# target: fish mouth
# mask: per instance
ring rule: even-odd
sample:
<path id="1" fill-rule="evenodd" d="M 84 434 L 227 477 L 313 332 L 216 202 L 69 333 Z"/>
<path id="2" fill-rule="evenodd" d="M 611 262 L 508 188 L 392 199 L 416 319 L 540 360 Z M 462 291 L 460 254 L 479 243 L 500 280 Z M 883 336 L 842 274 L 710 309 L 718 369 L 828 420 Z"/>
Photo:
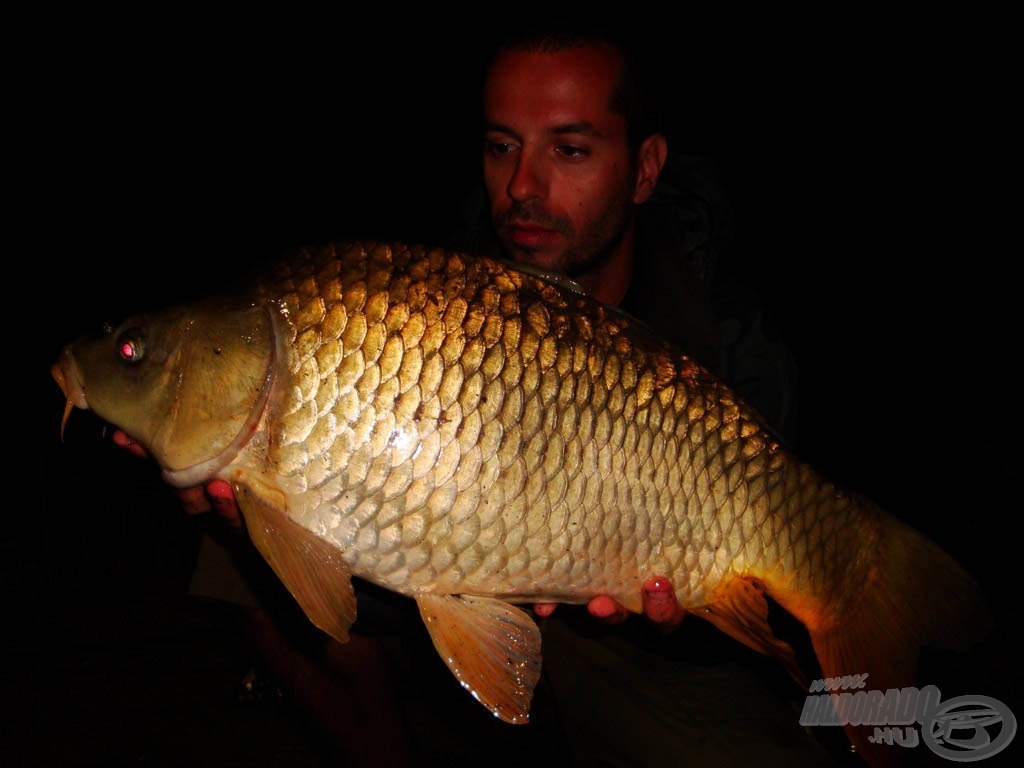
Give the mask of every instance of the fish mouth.
<path id="1" fill-rule="evenodd" d="M 79 368 L 69 348 L 65 348 L 60 355 L 58 360 L 51 368 L 51 373 L 66 398 L 66 402 L 60 425 L 60 436 L 63 441 L 66 424 L 72 411 L 76 407 L 85 410 L 89 408 Z"/>

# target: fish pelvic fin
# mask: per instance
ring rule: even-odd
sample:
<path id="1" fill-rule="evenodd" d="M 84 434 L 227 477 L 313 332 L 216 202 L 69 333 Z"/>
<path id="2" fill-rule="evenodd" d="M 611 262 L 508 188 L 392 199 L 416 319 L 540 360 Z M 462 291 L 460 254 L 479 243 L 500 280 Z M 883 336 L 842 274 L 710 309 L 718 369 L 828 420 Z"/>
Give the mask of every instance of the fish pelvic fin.
<path id="1" fill-rule="evenodd" d="M 356 600 L 349 567 L 338 548 L 287 517 L 283 494 L 247 483 L 235 482 L 233 486 L 239 507 L 243 515 L 248 533 L 254 545 L 295 599 L 313 624 L 341 643 L 349 642 L 349 628 L 356 619 Z"/>
<path id="2" fill-rule="evenodd" d="M 534 689 L 539 679 L 541 666 L 541 636 L 538 627 L 528 614 L 504 601 L 488 597 L 425 594 L 415 596 L 420 612 L 436 649 L 459 682 L 486 708 L 503 721 L 513 724 L 523 724 L 529 722 L 529 711 Z"/>
<path id="3" fill-rule="evenodd" d="M 808 632 L 824 679 L 866 674 L 865 688 L 884 692 L 916 685 L 918 663 L 922 646 L 962 652 L 984 639 L 993 626 L 987 602 L 978 584 L 959 564 L 926 536 L 892 517 L 883 530 L 877 558 L 855 600 L 851 598 L 838 615 Z M 843 729 L 861 757 L 872 766 L 891 765 L 896 752 L 891 746 L 870 743 L 873 727 L 845 725 Z"/>
<path id="4" fill-rule="evenodd" d="M 764 586 L 757 579 L 736 577 L 715 592 L 715 600 L 699 609 L 697 613 L 725 633 L 759 653 L 776 658 L 801 688 L 807 690 L 807 680 L 797 662 L 793 648 L 787 643 L 777 638 L 768 622 L 769 606 L 765 596 Z"/>

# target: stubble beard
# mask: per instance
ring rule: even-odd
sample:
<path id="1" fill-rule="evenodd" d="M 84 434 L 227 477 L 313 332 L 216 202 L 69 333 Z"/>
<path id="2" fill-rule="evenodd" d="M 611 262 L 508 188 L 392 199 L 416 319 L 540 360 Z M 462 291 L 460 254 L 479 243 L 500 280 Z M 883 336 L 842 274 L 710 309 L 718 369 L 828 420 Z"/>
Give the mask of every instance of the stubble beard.
<path id="1" fill-rule="evenodd" d="M 569 218 L 554 216 L 534 200 L 514 204 L 508 209 L 495 215 L 495 225 L 505 251 L 515 261 L 528 264 L 576 278 L 596 270 L 614 254 L 622 243 L 636 209 L 631 197 L 624 193 L 611 199 L 598 216 L 592 220 L 592 224 L 577 235 Z M 540 255 L 542 249 L 515 243 L 509 235 L 509 227 L 512 222 L 520 223 L 527 222 L 558 232 L 571 244 L 553 257 Z"/>

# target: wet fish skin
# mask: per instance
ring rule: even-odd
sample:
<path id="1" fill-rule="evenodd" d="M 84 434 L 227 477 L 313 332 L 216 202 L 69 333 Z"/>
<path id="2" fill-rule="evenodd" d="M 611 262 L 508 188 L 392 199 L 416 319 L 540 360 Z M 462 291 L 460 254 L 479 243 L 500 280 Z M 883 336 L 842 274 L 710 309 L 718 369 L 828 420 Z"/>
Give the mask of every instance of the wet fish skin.
<path id="1" fill-rule="evenodd" d="M 806 626 L 825 677 L 869 673 L 874 688 L 910 685 L 921 644 L 965 647 L 986 629 L 984 599 L 971 577 L 933 543 L 859 495 L 838 488 L 781 446 L 757 415 L 721 381 L 624 314 L 502 262 L 398 243 L 352 242 L 298 250 L 257 277 L 249 291 L 128 321 L 111 335 L 67 346 L 53 371 L 70 404 L 91 409 L 138 440 L 160 464 L 169 483 L 184 487 L 220 477 L 232 482 L 253 541 L 316 625 L 343 641 L 356 613 L 352 574 L 416 599 L 436 647 L 457 678 L 498 717 L 524 723 L 541 664 L 540 635 L 532 619 L 513 602 L 584 602 L 605 593 L 640 613 L 642 582 L 652 575 L 669 576 L 681 605 L 759 652 L 773 654 L 801 681 L 792 651 L 767 626 L 767 594 Z M 937 589 L 947 596 L 940 608 L 929 598 Z M 862 735 L 850 729 L 852 740 L 870 753 Z"/>

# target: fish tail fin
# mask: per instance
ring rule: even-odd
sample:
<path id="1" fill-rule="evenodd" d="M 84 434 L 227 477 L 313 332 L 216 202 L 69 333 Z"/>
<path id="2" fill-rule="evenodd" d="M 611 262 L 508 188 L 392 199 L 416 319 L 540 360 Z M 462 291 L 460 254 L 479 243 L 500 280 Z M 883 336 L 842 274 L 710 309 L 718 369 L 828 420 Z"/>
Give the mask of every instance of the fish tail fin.
<path id="1" fill-rule="evenodd" d="M 825 681 L 865 675 L 863 690 L 882 691 L 914 686 L 921 647 L 931 647 L 963 652 L 985 637 L 993 626 L 985 598 L 978 584 L 954 559 L 921 533 L 893 518 L 887 521 L 876 561 L 870 569 L 857 600 L 843 608 L 841 620 L 817 630 L 809 629 L 809 635 Z M 846 724 L 843 729 L 858 752 L 870 765 L 888 765 L 901 749 L 887 744 L 874 744 L 869 741 L 875 726 Z"/>

